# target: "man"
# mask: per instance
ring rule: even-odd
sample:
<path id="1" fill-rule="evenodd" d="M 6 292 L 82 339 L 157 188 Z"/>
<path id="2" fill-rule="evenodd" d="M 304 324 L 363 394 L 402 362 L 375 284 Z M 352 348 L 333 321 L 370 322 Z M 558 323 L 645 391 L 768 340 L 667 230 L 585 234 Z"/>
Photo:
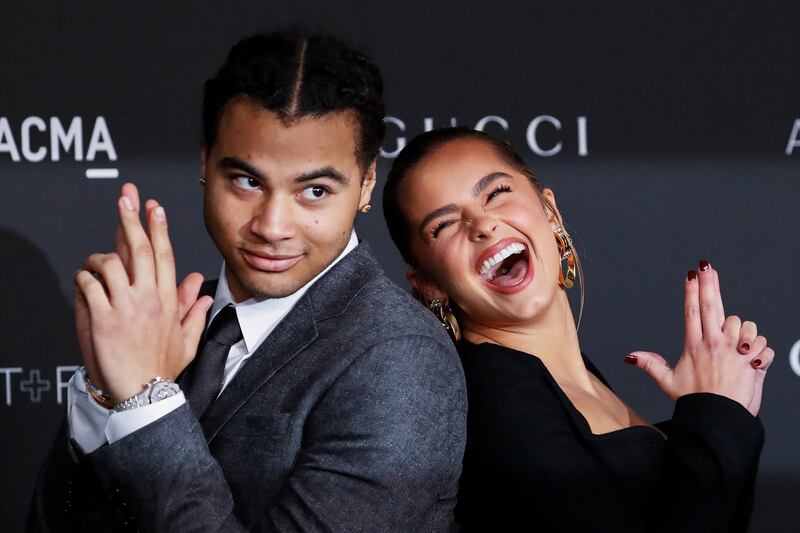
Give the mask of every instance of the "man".
<path id="1" fill-rule="evenodd" d="M 225 261 L 218 283 L 206 286 L 198 299 L 202 277 L 192 273 L 177 289 L 165 209 L 152 199 L 145 204 L 146 231 L 140 223 L 138 190 L 126 183 L 119 201 L 121 227 L 115 254 L 93 254 L 76 277 L 76 318 L 85 367 L 71 380 L 67 420 L 40 474 L 29 519 L 29 530 L 129 528 L 146 531 L 226 530 L 301 531 L 447 531 L 451 519 L 464 444 L 466 404 L 462 372 L 451 343 L 433 317 L 384 276 L 366 242 L 358 243 L 352 228 L 357 211 L 368 211 L 383 128 L 382 82 L 378 70 L 362 55 L 331 38 L 262 33 L 236 44 L 219 74 L 205 85 L 202 166 L 205 225 Z"/>

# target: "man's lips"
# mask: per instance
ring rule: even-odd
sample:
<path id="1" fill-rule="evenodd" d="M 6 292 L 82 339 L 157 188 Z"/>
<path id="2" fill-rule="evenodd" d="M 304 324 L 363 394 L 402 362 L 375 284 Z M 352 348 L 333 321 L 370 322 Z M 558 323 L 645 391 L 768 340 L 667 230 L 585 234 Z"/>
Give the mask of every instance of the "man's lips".
<path id="1" fill-rule="evenodd" d="M 292 267 L 296 264 L 303 258 L 305 254 L 298 254 L 294 255 L 286 254 L 272 254 L 256 253 L 244 250 L 240 250 L 242 256 L 249 265 L 258 270 L 269 272 L 282 272 Z"/>

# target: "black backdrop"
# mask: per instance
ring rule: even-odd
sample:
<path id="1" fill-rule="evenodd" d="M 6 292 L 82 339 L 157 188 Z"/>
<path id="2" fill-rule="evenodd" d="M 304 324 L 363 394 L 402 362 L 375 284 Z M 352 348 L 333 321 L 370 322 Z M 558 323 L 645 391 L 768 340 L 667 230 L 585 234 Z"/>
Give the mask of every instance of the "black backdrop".
<path id="1" fill-rule="evenodd" d="M 581 333 L 583 345 L 622 397 L 652 421 L 668 417 L 672 406 L 647 376 L 621 363 L 631 349 L 652 349 L 674 358 L 682 345 L 682 277 L 705 256 L 720 270 L 727 310 L 757 321 L 777 353 L 769 376 L 761 415 L 768 434 L 760 471 L 753 531 L 794 531 L 800 469 L 797 398 L 800 394 L 800 330 L 797 311 L 797 198 L 800 193 L 799 11 L 794 2 L 732 5 L 719 9 L 695 4 L 590 2 L 437 2 L 410 0 L 387 4 L 375 2 L 3 2 L 0 6 L 0 303 L 0 530 L 20 530 L 37 469 L 64 411 L 65 384 L 79 357 L 71 324 L 71 274 L 90 252 L 110 248 L 115 222 L 115 199 L 122 180 L 135 180 L 147 196 L 157 197 L 169 210 L 179 270 L 217 274 L 220 261 L 202 226 L 198 174 L 201 83 L 219 67 L 229 47 L 246 33 L 298 24 L 336 34 L 368 48 L 384 72 L 388 99 L 388 134 L 379 170 L 385 176 L 393 151 L 427 126 L 484 124 L 486 130 L 511 141 L 558 196 L 559 205 L 583 255 L 586 272 L 586 306 Z M 378 209 L 360 219 L 358 233 L 372 243 L 390 276 L 402 284 L 404 267 L 389 241 Z M 91 179 L 99 171 L 119 178 Z"/>

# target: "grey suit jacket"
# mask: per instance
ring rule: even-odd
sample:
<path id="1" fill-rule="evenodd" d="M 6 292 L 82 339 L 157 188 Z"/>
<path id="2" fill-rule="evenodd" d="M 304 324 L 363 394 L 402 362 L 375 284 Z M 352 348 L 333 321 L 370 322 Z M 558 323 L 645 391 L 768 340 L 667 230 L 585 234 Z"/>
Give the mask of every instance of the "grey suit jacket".
<path id="1" fill-rule="evenodd" d="M 368 245 L 363 242 L 309 289 L 239 372 L 199 423 L 187 404 L 121 440 L 84 456 L 74 449 L 65 423 L 40 473 L 28 522 L 29 530 L 103 529 L 110 526 L 145 531 L 447 531 L 451 522 L 465 441 L 466 397 L 462 368 L 451 342 L 433 316 L 384 276 Z"/>

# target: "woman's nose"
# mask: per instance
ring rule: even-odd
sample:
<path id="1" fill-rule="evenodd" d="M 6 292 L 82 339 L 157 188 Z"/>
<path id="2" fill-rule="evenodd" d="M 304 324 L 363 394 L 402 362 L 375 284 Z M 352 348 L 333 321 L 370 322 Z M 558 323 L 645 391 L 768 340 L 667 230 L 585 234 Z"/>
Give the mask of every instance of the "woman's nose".
<path id="1" fill-rule="evenodd" d="M 497 228 L 497 221 L 493 218 L 487 216 L 484 214 L 481 215 L 472 219 L 470 223 L 470 227 L 469 236 L 470 240 L 475 242 L 485 240 L 491 237 Z"/>

